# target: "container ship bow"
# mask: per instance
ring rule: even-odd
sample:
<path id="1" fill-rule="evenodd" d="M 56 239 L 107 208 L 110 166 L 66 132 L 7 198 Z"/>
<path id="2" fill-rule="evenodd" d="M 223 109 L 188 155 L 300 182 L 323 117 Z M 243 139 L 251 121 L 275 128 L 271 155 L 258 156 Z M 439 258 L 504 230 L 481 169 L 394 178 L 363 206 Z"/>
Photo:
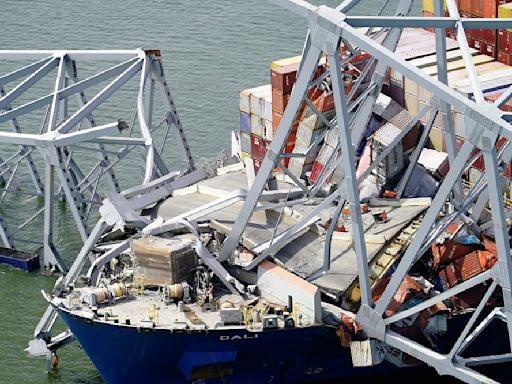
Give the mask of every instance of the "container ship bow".
<path id="1" fill-rule="evenodd" d="M 509 331 L 512 327 L 512 271 L 509 230 L 510 204 L 509 195 L 512 128 L 509 124 L 512 72 L 505 62 L 496 61 L 497 52 L 483 52 L 463 33 L 486 28 L 478 16 L 483 17 L 491 30 L 512 27 L 512 20 L 498 17 L 510 6 L 491 2 L 494 13 L 463 17 L 464 2 L 445 1 L 424 2 L 424 17 L 410 17 L 412 1 L 400 0 L 395 17 L 351 17 L 352 1 L 344 2 L 337 10 L 296 0 L 277 2 L 308 19 L 310 29 L 302 56 L 273 61 L 270 83 L 240 92 L 240 130 L 233 133 L 233 152 L 208 162 L 190 164 L 189 170 L 160 176 L 127 191 L 107 194 L 100 209 L 101 217 L 67 275 L 60 279 L 51 295 L 45 295 L 50 305 L 28 349 L 54 356 L 58 347 L 75 337 L 107 383 L 144 382 L 231 382 L 235 383 L 314 382 L 431 368 L 469 383 L 499 382 L 512 373 Z M 51 338 L 49 331 L 57 313 L 70 331 Z"/>

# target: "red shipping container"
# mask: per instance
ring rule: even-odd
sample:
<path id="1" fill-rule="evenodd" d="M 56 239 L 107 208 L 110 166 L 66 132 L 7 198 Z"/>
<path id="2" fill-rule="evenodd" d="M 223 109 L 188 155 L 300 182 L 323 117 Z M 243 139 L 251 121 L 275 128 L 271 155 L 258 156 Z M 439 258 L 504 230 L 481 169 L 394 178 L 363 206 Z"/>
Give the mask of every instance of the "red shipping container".
<path id="1" fill-rule="evenodd" d="M 497 35 L 496 30 L 483 30 L 482 38 L 485 42 L 493 44 L 496 44 L 497 39 Z"/>
<path id="2" fill-rule="evenodd" d="M 452 263 L 466 255 L 477 250 L 479 250 L 480 246 L 472 244 L 461 244 L 450 240 L 446 240 L 443 244 L 439 244 L 435 243 L 431 245 L 432 254 L 434 258 L 434 269 L 437 270 L 441 266 L 446 265 Z"/>
<path id="3" fill-rule="evenodd" d="M 459 9 L 461 18 L 475 18 L 475 17 L 472 13 L 468 11 L 464 11 L 460 10 L 460 7 Z"/>
<path id="4" fill-rule="evenodd" d="M 466 32 L 466 37 L 468 44 L 470 48 L 475 48 L 475 41 L 473 37 L 472 36 L 468 36 Z"/>
<path id="5" fill-rule="evenodd" d="M 498 12 L 498 6 L 502 4 L 504 4 L 512 2 L 512 0 L 483 0 L 482 17 L 485 18 L 497 18 Z M 479 1 L 474 1 L 477 2 Z"/>
<path id="6" fill-rule="evenodd" d="M 479 51 L 481 50 L 482 45 L 482 41 L 480 39 L 474 38 L 473 39 L 473 48 L 474 48 Z"/>
<path id="7" fill-rule="evenodd" d="M 262 161 L 264 158 L 268 149 L 269 145 L 267 141 L 260 137 L 255 135 L 256 134 L 251 134 L 251 157 L 260 161 Z"/>
<path id="8" fill-rule="evenodd" d="M 484 30 L 476 29 L 465 29 L 465 31 L 466 35 L 473 38 L 478 40 L 482 40 L 484 35 Z M 461 17 L 464 18 L 476 18 L 481 17 L 472 13 L 460 12 Z"/>
<path id="9" fill-rule="evenodd" d="M 324 168 L 323 164 L 317 161 L 315 161 L 312 167 L 309 178 L 308 179 L 311 185 L 317 182 Z M 332 175 L 327 178 L 326 182 L 328 183 L 332 180 Z"/>
<path id="10" fill-rule="evenodd" d="M 494 43 L 490 43 L 485 41 L 481 41 L 480 49 L 480 53 L 491 57 L 496 58 L 496 46 Z"/>
<path id="11" fill-rule="evenodd" d="M 473 163 L 472 168 L 476 169 L 483 172 L 485 169 L 485 164 L 483 158 L 483 156 L 479 156 Z M 507 167 L 504 172 L 504 176 L 512 180 L 512 161 Z M 497 142 L 496 147 L 499 150 L 503 146 L 506 141 L 502 136 Z M 461 138 L 457 138 L 457 150 L 460 150 L 465 140 Z M 491 96 L 486 96 L 486 100 L 491 101 L 496 101 L 500 94 L 496 94 Z M 506 105 L 501 108 L 506 111 L 512 110 L 512 103 L 510 100 Z M 474 156 L 480 152 L 479 148 L 475 148 L 471 153 L 470 158 L 474 157 Z"/>
<path id="12" fill-rule="evenodd" d="M 502 63 L 506 65 L 512 65 L 512 55 L 509 53 L 501 51 L 499 51 L 497 57 L 498 62 Z"/>
<path id="13" fill-rule="evenodd" d="M 272 90 L 284 94 L 290 94 L 295 83 L 297 76 L 297 72 L 299 68 L 300 63 L 284 66 L 271 70 L 271 76 Z"/>
<path id="14" fill-rule="evenodd" d="M 495 92 L 497 93 L 488 94 L 484 96 L 485 100 L 489 102 L 493 103 L 504 93 L 502 92 Z M 501 109 L 506 112 L 512 112 L 512 100 L 510 100 L 502 106 Z"/>
<path id="15" fill-rule="evenodd" d="M 510 32 L 506 30 L 500 29 L 497 32 L 497 46 L 498 52 L 501 51 L 507 53 L 511 52 L 510 51 L 511 43 Z"/>
<path id="16" fill-rule="evenodd" d="M 483 158 L 481 155 L 473 164 L 473 168 L 477 169 L 482 171 L 483 169 Z M 456 150 L 459 151 L 462 147 L 465 141 L 463 138 L 457 136 L 456 139 Z M 474 156 L 481 151 L 477 148 L 475 148 L 472 152 L 470 156 L 470 158 L 474 157 Z"/>
<path id="17" fill-rule="evenodd" d="M 289 65 L 280 67 L 275 69 L 271 69 L 271 77 L 272 89 L 280 93 L 285 94 L 290 94 L 296 81 L 297 76 L 297 72 L 301 64 L 299 63 Z M 315 79 L 319 77 L 325 70 L 325 66 L 323 64 L 319 64 L 315 73 L 313 77 Z"/>
<path id="18" fill-rule="evenodd" d="M 288 138 L 287 145 L 286 143 L 285 149 L 285 153 L 292 153 L 295 146 L 296 140 L 296 133 L 291 133 Z M 281 162 L 287 169 L 290 159 L 290 158 L 284 158 Z M 282 173 L 282 171 L 280 167 L 276 167 L 275 169 L 274 167 L 274 172 Z"/>
<path id="19" fill-rule="evenodd" d="M 497 18 L 498 12 L 498 7 L 499 5 L 508 3 L 512 2 L 512 0 L 483 0 L 483 5 L 482 14 L 484 18 Z"/>
<path id="20" fill-rule="evenodd" d="M 253 158 L 253 162 L 255 173 L 256 174 L 257 174 L 261 166 L 262 161 Z"/>
<path id="21" fill-rule="evenodd" d="M 323 113 L 334 110 L 335 109 L 334 102 L 334 96 L 335 95 L 331 94 L 326 96 L 322 95 L 318 98 L 315 100 L 313 105 L 317 108 L 319 112 Z"/>
<path id="22" fill-rule="evenodd" d="M 312 168 L 309 178 L 310 185 L 311 184 L 315 184 L 318 179 L 324 166 L 320 163 L 316 161 L 315 161 Z"/>

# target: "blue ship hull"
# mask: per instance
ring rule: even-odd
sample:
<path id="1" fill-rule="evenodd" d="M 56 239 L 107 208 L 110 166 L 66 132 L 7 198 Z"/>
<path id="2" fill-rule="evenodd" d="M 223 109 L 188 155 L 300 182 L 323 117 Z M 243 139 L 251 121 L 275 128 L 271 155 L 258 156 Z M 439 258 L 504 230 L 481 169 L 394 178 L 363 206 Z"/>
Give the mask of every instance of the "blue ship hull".
<path id="1" fill-rule="evenodd" d="M 386 362 L 372 368 L 353 368 L 349 348 L 343 348 L 334 328 L 323 326 L 304 328 L 269 330 L 257 334 L 243 330 L 213 330 L 193 332 L 158 329 L 154 330 L 144 330 L 131 326 L 92 321 L 59 309 L 59 314 L 74 335 L 107 383 L 188 383 L 192 382 L 211 383 L 283 383 L 314 382 L 388 373 L 399 369 Z M 218 367 L 225 367 L 222 373 Z M 198 377 L 210 377 L 204 380 Z"/>
<path id="2" fill-rule="evenodd" d="M 420 375 L 425 379 L 429 378 L 439 382 L 458 383 L 454 378 L 441 378 L 431 369 L 424 365 L 399 368 L 385 361 L 377 366 L 366 368 L 353 368 L 349 348 L 342 347 L 335 328 L 323 326 L 271 330 L 255 333 L 244 330 L 173 331 L 162 329 L 148 330 L 131 326 L 94 321 L 80 317 L 61 308 L 57 308 L 59 315 L 72 332 L 106 382 L 110 384 L 139 382 L 150 383 L 270 383 L 344 382 L 367 382 L 370 376 L 383 376 L 395 383 L 405 382 L 409 383 Z M 496 321 L 484 330 L 475 343 L 468 348 L 465 355 L 469 356 L 503 354 L 510 350 L 504 322 Z M 468 319 L 469 314 L 451 320 L 449 326 L 450 332 L 444 336 L 439 347 L 442 353 L 447 353 L 461 332 Z M 503 363 L 476 368 L 499 382 L 508 382 L 512 374 L 512 363 Z"/>

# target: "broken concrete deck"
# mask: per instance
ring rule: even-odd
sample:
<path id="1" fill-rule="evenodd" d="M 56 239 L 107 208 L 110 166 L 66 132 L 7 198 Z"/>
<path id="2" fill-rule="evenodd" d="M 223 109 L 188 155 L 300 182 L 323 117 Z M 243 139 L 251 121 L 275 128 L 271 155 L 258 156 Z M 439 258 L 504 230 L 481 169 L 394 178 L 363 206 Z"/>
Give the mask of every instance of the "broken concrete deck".
<path id="1" fill-rule="evenodd" d="M 386 243 L 394 237 L 416 217 L 430 205 L 430 199 L 409 199 L 391 203 L 387 200 L 371 200 L 369 210 L 363 216 L 368 262 L 372 259 Z M 193 186 L 177 191 L 170 197 L 158 204 L 151 212 L 152 219 L 159 217 L 167 220 L 227 196 L 234 191 L 247 188 L 247 180 L 244 170 L 218 176 L 201 182 Z M 325 245 L 325 232 L 316 225 L 287 244 L 273 256 L 275 261 L 290 271 L 305 278 L 320 270 L 323 264 Z M 331 268 L 329 272 L 314 282 L 319 287 L 335 294 L 343 293 L 357 276 L 356 256 L 350 234 L 351 223 L 349 216 L 341 219 L 348 233 L 337 233 L 333 239 L 331 251 Z M 246 247 L 252 249 L 270 240 L 274 232 L 275 225 L 279 221 L 276 235 L 295 224 L 316 206 L 299 204 L 291 209 L 287 209 L 280 219 L 280 209 L 255 210 L 240 242 Z M 243 205 L 241 201 L 202 217 L 199 221 L 210 220 L 212 228 L 227 235 L 231 230 Z M 388 213 L 388 222 L 376 224 L 371 212 L 383 209 Z M 329 207 L 319 217 L 319 222 L 324 223 L 332 214 L 334 207 Z M 290 184 L 280 183 L 279 188 L 283 189 L 290 188 Z"/>

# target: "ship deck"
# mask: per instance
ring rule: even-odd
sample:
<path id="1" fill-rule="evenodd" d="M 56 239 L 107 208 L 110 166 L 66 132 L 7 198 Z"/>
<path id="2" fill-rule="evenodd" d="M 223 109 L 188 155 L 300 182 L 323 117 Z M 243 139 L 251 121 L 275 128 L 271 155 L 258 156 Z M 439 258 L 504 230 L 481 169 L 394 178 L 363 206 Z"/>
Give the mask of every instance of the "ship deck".
<path id="1" fill-rule="evenodd" d="M 125 320 L 129 319 L 129 323 L 134 326 L 139 326 L 145 322 L 152 321 L 157 328 L 178 329 L 186 329 L 199 330 L 216 328 L 216 324 L 220 321 L 219 311 L 202 311 L 200 307 L 197 303 L 184 304 L 184 311 L 180 311 L 176 303 L 165 303 L 161 293 L 154 291 L 146 290 L 143 294 L 126 298 L 117 299 L 112 303 L 101 304 L 98 309 L 97 316 L 97 320 L 111 322 L 117 321 L 121 324 L 127 324 Z M 93 311 L 88 305 L 84 305 L 80 308 L 71 310 L 73 314 L 87 318 L 93 318 Z M 243 299 L 238 296 L 225 294 L 220 298 L 221 302 L 229 301 L 235 303 L 243 303 Z M 247 327 L 240 325 L 241 329 Z M 104 317 L 106 312 L 107 317 Z"/>
<path id="2" fill-rule="evenodd" d="M 392 203 L 383 199 L 372 200 L 369 205 L 369 211 L 363 215 L 368 262 L 372 260 L 382 248 L 423 211 L 430 205 L 430 199 L 421 199 L 407 199 Z M 217 176 L 178 191 L 154 207 L 149 213 L 151 218 L 161 217 L 168 220 L 226 196 L 233 191 L 247 188 L 247 178 L 244 170 Z M 323 226 L 332 215 L 334 207 L 332 206 L 318 214 L 318 225 L 314 224 L 305 233 L 286 244 L 272 256 L 276 262 L 288 270 L 305 279 L 321 269 L 324 261 L 325 233 Z M 350 217 L 345 217 L 345 227 L 349 233 L 335 235 L 331 244 L 331 268 L 325 275 L 313 282 L 325 291 L 338 296 L 342 295 L 357 277 L 356 255 L 350 233 Z M 254 249 L 272 238 L 275 225 L 279 220 L 279 225 L 276 232 L 278 234 L 296 223 L 313 209 L 316 205 L 304 205 L 298 204 L 287 210 L 280 220 L 280 209 L 255 210 L 242 236 L 241 243 L 249 249 Z M 201 220 L 208 220 L 216 230 L 227 235 L 231 230 L 243 206 L 243 202 L 236 202 L 230 206 L 202 217 Z M 376 223 L 372 215 L 372 210 L 385 210 L 388 215 L 388 222 Z M 282 190 L 288 190 L 291 185 L 281 181 L 277 187 Z"/>

